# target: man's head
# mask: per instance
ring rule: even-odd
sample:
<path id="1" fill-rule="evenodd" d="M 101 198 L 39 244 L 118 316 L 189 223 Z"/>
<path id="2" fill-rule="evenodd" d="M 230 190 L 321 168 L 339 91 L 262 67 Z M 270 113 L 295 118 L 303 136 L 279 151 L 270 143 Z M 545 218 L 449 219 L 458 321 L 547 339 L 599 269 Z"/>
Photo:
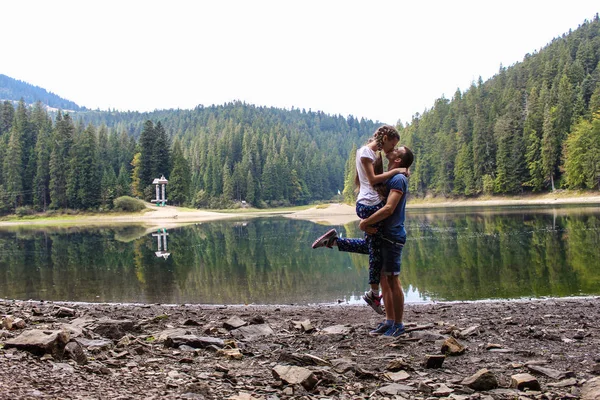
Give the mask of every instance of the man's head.
<path id="1" fill-rule="evenodd" d="M 414 160 L 414 156 L 411 150 L 406 146 L 402 146 L 392 150 L 385 155 L 389 162 L 388 169 L 399 168 L 409 168 L 412 164 Z"/>

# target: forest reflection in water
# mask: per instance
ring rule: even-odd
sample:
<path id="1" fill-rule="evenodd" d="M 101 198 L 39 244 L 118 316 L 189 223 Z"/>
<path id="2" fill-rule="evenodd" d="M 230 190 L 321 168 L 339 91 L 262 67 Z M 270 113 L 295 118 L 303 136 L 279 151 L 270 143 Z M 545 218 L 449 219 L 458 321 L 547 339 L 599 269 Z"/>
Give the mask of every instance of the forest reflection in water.
<path id="1" fill-rule="evenodd" d="M 0 229 L 0 298 L 154 303 L 273 304 L 333 302 L 339 299 L 355 301 L 367 286 L 367 257 L 328 249 L 310 249 L 310 243 L 330 227 L 310 222 L 271 217 L 241 221 L 223 221 L 202 223 L 168 230 L 148 230 L 140 226 L 115 226 L 108 228 L 36 228 Z M 600 208 L 590 207 L 576 209 L 476 210 L 422 213 L 412 210 L 407 215 L 408 238 L 403 257 L 402 281 L 409 301 L 446 300 L 466 300 L 600 294 Z M 356 222 L 336 227 L 346 237 L 360 236 Z"/>

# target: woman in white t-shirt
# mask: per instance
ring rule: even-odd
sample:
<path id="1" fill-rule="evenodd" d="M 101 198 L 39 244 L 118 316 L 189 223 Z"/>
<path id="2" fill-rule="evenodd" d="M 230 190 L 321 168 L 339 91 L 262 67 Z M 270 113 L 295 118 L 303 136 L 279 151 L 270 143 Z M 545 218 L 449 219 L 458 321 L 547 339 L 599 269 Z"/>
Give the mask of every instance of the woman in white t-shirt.
<path id="1" fill-rule="evenodd" d="M 356 212 L 359 218 L 363 219 L 367 218 L 384 206 L 385 202 L 374 186 L 383 183 L 398 173 L 402 173 L 403 169 L 397 168 L 384 173 L 381 154 L 377 155 L 377 151 L 389 152 L 396 146 L 399 140 L 399 132 L 393 127 L 386 124 L 377 129 L 368 143 L 357 150 L 356 157 L 356 168 L 357 172 L 355 183 L 358 188 L 358 195 L 356 205 Z M 383 314 L 379 292 L 379 286 L 381 266 L 380 236 L 364 234 L 367 243 L 369 256 L 369 282 L 371 289 L 364 294 L 363 298 L 376 312 Z M 337 232 L 332 229 L 316 240 L 311 247 L 315 248 L 324 246 L 331 247 L 337 238 Z"/>

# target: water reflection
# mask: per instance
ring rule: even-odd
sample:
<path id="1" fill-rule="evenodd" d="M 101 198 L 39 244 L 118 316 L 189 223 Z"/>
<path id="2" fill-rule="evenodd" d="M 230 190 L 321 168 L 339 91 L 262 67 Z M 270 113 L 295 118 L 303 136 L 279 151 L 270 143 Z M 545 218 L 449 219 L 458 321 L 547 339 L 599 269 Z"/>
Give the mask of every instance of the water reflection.
<path id="1" fill-rule="evenodd" d="M 160 228 L 157 232 L 152 234 L 152 236 L 157 238 L 157 243 L 158 251 L 155 252 L 156 257 L 161 257 L 167 260 L 171 253 L 168 252 L 167 239 L 168 234 L 166 229 Z"/>
<path id="2" fill-rule="evenodd" d="M 360 295 L 367 285 L 367 256 L 326 249 L 310 250 L 311 241 L 330 227 L 309 222 L 277 218 L 264 218 L 238 222 L 226 221 L 205 223 L 173 229 L 149 229 L 139 226 L 100 228 L 38 228 L 0 229 L 0 298 L 94 301 L 243 304 L 248 303 L 271 304 L 331 302 L 338 300 L 360 302 Z M 408 302 L 435 300 L 462 300 L 600 294 L 600 209 L 593 208 L 581 210 L 527 210 L 418 213 L 410 210 L 407 226 L 409 237 L 403 256 L 402 282 Z M 345 236 L 354 237 L 361 235 L 356 223 L 335 227 Z"/>

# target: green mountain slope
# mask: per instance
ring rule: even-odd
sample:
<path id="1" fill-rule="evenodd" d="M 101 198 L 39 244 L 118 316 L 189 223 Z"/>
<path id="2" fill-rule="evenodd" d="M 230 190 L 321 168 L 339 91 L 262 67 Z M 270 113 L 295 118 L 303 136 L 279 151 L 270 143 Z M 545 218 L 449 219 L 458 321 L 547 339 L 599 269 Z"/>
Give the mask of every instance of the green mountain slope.
<path id="1" fill-rule="evenodd" d="M 445 196 L 487 193 L 521 193 L 527 191 L 542 191 L 560 187 L 597 189 L 600 181 L 600 83 L 600 22 L 597 13 L 593 21 L 586 21 L 576 30 L 557 38 L 538 52 L 526 55 L 523 61 L 507 68 L 501 68 L 497 75 L 485 82 L 480 80 L 463 93 L 457 90 L 452 99 L 439 98 L 431 109 L 421 115 L 417 114 L 405 128 L 401 139 L 416 152 L 416 163 L 411 180 L 412 192 L 420 195 L 433 194 Z"/>
<path id="2" fill-rule="evenodd" d="M 16 102 L 22 99 L 28 104 L 33 104 L 39 101 L 48 107 L 66 110 L 71 110 L 76 111 L 85 110 L 85 107 L 80 107 L 75 103 L 37 86 L 0 74 L 0 100 L 10 100 Z"/>

